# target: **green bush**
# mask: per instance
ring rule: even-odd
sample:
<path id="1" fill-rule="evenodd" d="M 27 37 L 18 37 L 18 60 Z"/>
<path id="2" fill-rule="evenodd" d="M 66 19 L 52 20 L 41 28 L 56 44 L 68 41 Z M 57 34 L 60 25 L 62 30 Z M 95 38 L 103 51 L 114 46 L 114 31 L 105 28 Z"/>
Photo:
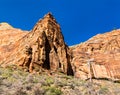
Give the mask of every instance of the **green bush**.
<path id="1" fill-rule="evenodd" d="M 62 93 L 62 92 L 59 88 L 53 87 L 44 87 L 45 91 L 46 91 L 46 95 L 61 95 Z"/>

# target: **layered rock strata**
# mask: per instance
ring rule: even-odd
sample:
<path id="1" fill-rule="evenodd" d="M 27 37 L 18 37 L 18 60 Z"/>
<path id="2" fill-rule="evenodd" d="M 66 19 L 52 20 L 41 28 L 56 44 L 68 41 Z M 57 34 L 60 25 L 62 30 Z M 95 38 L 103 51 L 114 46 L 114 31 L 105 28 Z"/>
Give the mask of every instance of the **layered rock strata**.
<path id="1" fill-rule="evenodd" d="M 108 32 L 104 34 L 99 34 L 93 37 L 87 41 L 78 45 L 74 46 L 71 47 L 72 54 L 73 58 L 71 63 L 73 64 L 74 73 L 76 77 L 79 77 L 83 79 L 87 79 L 91 77 L 94 78 L 103 78 L 115 80 L 119 80 L 120 78 L 120 30 L 113 30 L 112 32 Z"/>
<path id="2" fill-rule="evenodd" d="M 9 43 L 6 48 L 4 44 L 2 47 L 3 50 L 0 52 L 7 54 L 3 56 L 2 55 L 1 65 L 5 67 L 12 64 L 16 64 L 24 68 L 28 68 L 29 72 L 31 72 L 34 70 L 40 70 L 41 68 L 44 69 L 54 71 L 60 70 L 65 73 L 67 74 L 71 74 L 72 72 L 72 70 L 70 64 L 70 58 L 69 49 L 67 45 L 65 44 L 64 39 L 59 26 L 56 21 L 50 13 L 48 13 L 43 19 L 39 20 L 33 29 L 33 30 L 28 33 L 23 33 L 21 34 L 25 36 L 21 36 L 21 38 L 18 37 L 19 40 L 16 41 L 12 44 Z M 14 32 L 12 29 L 10 30 L 13 32 Z M 12 36 L 14 37 L 13 34 Z M 15 37 L 17 37 L 16 35 Z M 5 50 L 6 49 L 8 50 Z"/>
<path id="3" fill-rule="evenodd" d="M 6 23 L 1 23 L 0 26 L 0 65 L 3 67 L 14 65 L 20 66 L 22 68 L 30 72 L 37 71 L 35 72 L 42 71 L 50 71 L 55 72 L 60 71 L 64 73 L 69 75 L 73 75 L 76 77 L 83 79 L 95 78 L 104 79 L 119 80 L 120 78 L 120 29 L 111 31 L 113 32 L 108 32 L 103 34 L 99 34 L 93 37 L 87 41 L 83 43 L 73 46 L 68 47 L 65 43 L 64 41 L 64 37 L 63 36 L 59 25 L 51 14 L 51 13 L 46 14 L 43 19 L 39 20 L 32 30 L 30 31 L 23 31 L 19 29 L 14 28 L 8 24 Z"/>

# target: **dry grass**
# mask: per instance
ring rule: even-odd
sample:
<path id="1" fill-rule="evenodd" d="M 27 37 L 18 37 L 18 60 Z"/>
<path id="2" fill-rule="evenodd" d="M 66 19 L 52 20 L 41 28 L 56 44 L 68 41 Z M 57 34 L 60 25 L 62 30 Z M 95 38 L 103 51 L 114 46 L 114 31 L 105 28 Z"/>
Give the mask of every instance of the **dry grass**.
<path id="1" fill-rule="evenodd" d="M 27 72 L 25 72 L 19 69 L 14 69 L 10 68 L 10 67 L 5 69 L 0 67 L 0 95 L 120 95 L 120 83 L 114 83 L 110 81 L 104 80 L 93 80 L 92 84 L 88 79 L 88 81 L 84 81 L 80 79 L 75 78 L 72 76 L 67 76 L 61 73 L 53 74 L 53 76 L 48 75 L 47 73 L 35 74 L 31 74 Z"/>

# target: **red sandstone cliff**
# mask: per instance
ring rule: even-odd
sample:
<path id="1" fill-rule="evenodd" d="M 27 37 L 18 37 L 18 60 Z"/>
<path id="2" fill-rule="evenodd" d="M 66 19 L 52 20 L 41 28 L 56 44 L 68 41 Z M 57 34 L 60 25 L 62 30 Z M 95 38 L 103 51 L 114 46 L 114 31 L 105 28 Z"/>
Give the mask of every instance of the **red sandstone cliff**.
<path id="1" fill-rule="evenodd" d="M 1 49 L 1 54 L 5 54 L 3 55 L 5 56 L 1 55 L 1 59 L 3 60 L 0 60 L 1 64 L 1 66 L 5 66 L 4 67 L 8 66 L 12 64 L 15 64 L 29 70 L 29 72 L 32 72 L 33 70 L 37 71 L 41 69 L 50 70 L 55 72 L 56 71 L 60 69 L 63 72 L 67 74 L 71 74 L 72 72 L 72 70 L 70 64 L 70 57 L 69 50 L 67 46 L 64 41 L 64 39 L 59 26 L 56 21 L 50 13 L 48 13 L 43 19 L 39 20 L 33 29 L 29 32 L 28 33 L 22 32 L 19 30 L 17 30 L 14 32 L 15 29 L 5 30 L 7 32 L 12 31 L 10 32 L 14 34 L 10 36 L 13 37 L 13 41 L 14 40 L 11 44 L 9 41 L 5 43 L 5 45 L 3 44 L 0 49 Z M 16 40 L 16 36 L 17 38 L 19 40 Z M 20 34 L 15 34 L 17 33 L 15 32 L 19 33 Z M 9 33 L 6 34 L 9 35 Z M 7 39 L 7 38 L 8 37 L 4 38 Z M 6 45 L 7 44 L 7 47 Z"/>
<path id="2" fill-rule="evenodd" d="M 113 30 L 112 32 L 108 32 L 104 34 L 99 34 L 93 37 L 87 41 L 78 45 L 73 46 L 69 47 L 65 44 L 63 35 L 62 35 L 59 24 L 57 24 L 57 23 L 53 16 L 49 13 L 45 15 L 43 19 L 39 20 L 32 30 L 33 31 L 23 31 L 19 29 L 16 29 L 12 27 L 6 23 L 1 23 L 0 26 L 0 65 L 4 67 L 6 67 L 14 64 L 15 65 L 19 66 L 26 70 L 30 72 L 42 70 L 53 71 L 53 72 L 60 71 L 64 72 L 66 74 L 73 75 L 82 79 L 95 78 L 105 78 L 115 80 L 119 80 L 120 78 L 120 30 Z"/>
<path id="3" fill-rule="evenodd" d="M 73 64 L 74 73 L 76 77 L 84 78 L 85 79 L 90 78 L 90 76 L 96 78 L 106 78 L 114 80 L 116 80 L 120 79 L 120 30 L 113 30 L 113 31 L 105 33 L 106 34 L 99 34 L 93 37 L 87 41 L 78 45 L 71 47 L 72 54 L 73 58 L 71 63 Z"/>

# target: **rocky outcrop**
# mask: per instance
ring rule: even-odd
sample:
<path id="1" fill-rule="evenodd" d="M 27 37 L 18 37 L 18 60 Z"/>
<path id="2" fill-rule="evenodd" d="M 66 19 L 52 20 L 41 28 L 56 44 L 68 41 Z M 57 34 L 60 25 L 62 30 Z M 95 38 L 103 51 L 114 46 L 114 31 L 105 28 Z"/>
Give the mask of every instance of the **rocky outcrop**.
<path id="1" fill-rule="evenodd" d="M 12 26 L 5 22 L 1 22 L 3 23 L 0 23 L 0 30 L 3 30 L 14 29 Z"/>
<path id="2" fill-rule="evenodd" d="M 9 45 L 14 43 L 21 38 L 26 34 L 27 34 L 28 31 L 21 31 L 23 30 L 13 28 L 12 26 L 6 23 L 0 23 L 0 46 L 2 46 Z M 0 52 L 2 52 L 1 50 Z"/>
<path id="3" fill-rule="evenodd" d="M 82 79 L 97 78 L 110 79 L 115 80 L 115 81 L 120 79 L 120 30 L 113 30 L 112 32 L 108 32 L 104 34 L 99 34 L 93 37 L 87 41 L 78 45 L 73 46 L 69 47 L 65 44 L 63 35 L 62 35 L 59 24 L 57 24 L 57 23 L 53 16 L 49 13 L 45 15 L 43 19 L 39 20 L 32 30 L 30 31 L 21 31 L 23 30 L 13 28 L 13 27 L 6 23 L 1 23 L 0 26 L 0 65 L 3 67 L 11 66 L 12 65 L 16 65 L 21 67 L 25 70 L 30 72 L 37 71 L 35 72 L 42 71 L 56 72 L 59 71 L 63 72 L 66 74 L 70 75 L 74 75 L 74 76 Z"/>
<path id="4" fill-rule="evenodd" d="M 25 36 L 21 36 L 21 38 L 17 37 L 20 39 L 12 43 L 7 46 L 8 51 L 2 51 L 3 53 L 6 52 L 6 54 L 1 62 L 1 65 L 4 67 L 8 66 L 12 64 L 16 64 L 21 67 L 29 70 L 29 72 L 37 71 L 42 70 L 40 69 L 55 71 L 53 72 L 60 70 L 65 73 L 68 74 L 72 74 L 72 71 L 70 63 L 70 58 L 69 49 L 66 44 L 65 45 L 64 39 L 59 26 L 56 21 L 50 13 L 48 13 L 44 18 L 38 21 L 38 22 L 33 29 L 33 30 L 28 33 L 25 34 L 21 33 Z M 5 49 L 5 47 L 2 48 Z"/>
<path id="5" fill-rule="evenodd" d="M 76 77 L 79 77 L 83 79 L 87 79 L 91 77 L 96 78 L 105 78 L 109 79 L 116 80 L 120 79 L 120 30 L 112 30 L 114 31 L 103 34 L 99 34 L 93 37 L 87 41 L 78 45 L 70 47 L 72 52 L 72 57 L 73 57 L 72 61 L 74 73 Z"/>
<path id="6" fill-rule="evenodd" d="M 23 30 L 13 28 L 12 26 L 6 23 L 0 23 L 0 61 L 2 64 L 5 57 L 6 59 L 6 56 L 11 54 L 11 52 L 10 52 L 13 47 L 14 49 L 13 45 L 20 39 L 28 33 L 28 31 L 21 31 Z"/>

